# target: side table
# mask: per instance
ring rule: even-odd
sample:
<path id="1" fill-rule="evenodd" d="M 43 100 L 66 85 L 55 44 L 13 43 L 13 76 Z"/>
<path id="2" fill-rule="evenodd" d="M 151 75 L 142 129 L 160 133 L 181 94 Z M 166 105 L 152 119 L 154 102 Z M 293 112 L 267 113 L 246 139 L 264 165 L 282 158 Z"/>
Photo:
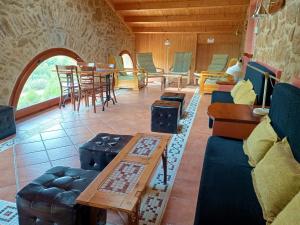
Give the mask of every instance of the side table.
<path id="1" fill-rule="evenodd" d="M 213 136 L 220 136 L 232 138 L 237 139 L 246 139 L 250 135 L 252 131 L 261 120 L 262 116 L 257 115 L 253 114 L 253 107 L 251 106 L 238 104 L 226 103 L 212 103 L 208 108 L 208 116 L 214 120 L 213 125 Z"/>

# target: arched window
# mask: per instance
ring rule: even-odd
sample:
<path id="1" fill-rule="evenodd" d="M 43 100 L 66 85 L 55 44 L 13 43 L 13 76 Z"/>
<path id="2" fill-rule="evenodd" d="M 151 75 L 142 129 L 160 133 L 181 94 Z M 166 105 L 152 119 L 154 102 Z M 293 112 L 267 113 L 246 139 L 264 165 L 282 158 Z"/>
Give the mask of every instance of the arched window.
<path id="1" fill-rule="evenodd" d="M 18 102 L 17 109 L 18 110 L 52 99 L 60 96 L 60 90 L 59 81 L 57 75 L 55 71 L 55 65 L 76 65 L 77 61 L 70 57 L 61 55 L 59 56 L 54 56 L 44 61 L 37 66 L 31 74 L 25 84 L 23 88 Z"/>
<path id="2" fill-rule="evenodd" d="M 122 53 L 120 54 L 123 60 L 124 68 L 133 68 L 134 64 L 133 66 L 133 62 L 132 59 L 128 51 L 122 51 L 124 52 L 120 52 Z"/>
<path id="3" fill-rule="evenodd" d="M 59 84 L 57 79 L 57 75 L 55 71 L 55 64 L 63 65 L 70 64 L 76 64 L 76 61 L 83 61 L 76 53 L 68 49 L 62 48 L 52 48 L 40 53 L 31 60 L 23 70 L 19 76 L 17 80 L 11 95 L 10 100 L 10 105 L 17 108 L 16 117 L 18 119 L 38 112 L 46 109 L 53 106 L 58 105 L 59 101 L 59 97 L 57 97 L 59 92 Z"/>

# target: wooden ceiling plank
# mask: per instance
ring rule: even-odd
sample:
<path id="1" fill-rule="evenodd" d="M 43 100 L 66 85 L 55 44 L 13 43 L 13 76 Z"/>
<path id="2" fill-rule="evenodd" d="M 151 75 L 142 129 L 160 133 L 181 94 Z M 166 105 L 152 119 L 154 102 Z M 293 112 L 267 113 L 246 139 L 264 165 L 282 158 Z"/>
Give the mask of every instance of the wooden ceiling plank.
<path id="1" fill-rule="evenodd" d="M 145 10 L 156 10 L 163 9 L 190 8 L 212 8 L 228 6 L 244 6 L 244 5 L 248 6 L 249 4 L 249 0 L 206 0 L 198 1 L 200 0 L 195 1 L 188 0 L 184 1 L 167 1 L 169 2 L 163 1 L 147 2 L 125 3 L 127 2 L 114 4 L 114 7 L 116 11 L 124 11 Z"/>
<path id="2" fill-rule="evenodd" d="M 144 23 L 163 22 L 198 22 L 219 21 L 239 21 L 244 19 L 245 15 L 243 14 L 227 14 L 229 15 L 223 14 L 214 15 L 212 14 L 209 14 L 205 15 L 198 15 L 184 16 L 186 15 L 178 16 L 134 16 L 124 17 L 125 22 L 130 23 Z"/>
<path id="3" fill-rule="evenodd" d="M 135 27 L 132 29 L 134 33 L 206 33 L 223 34 L 228 33 L 232 34 L 236 31 L 236 27 L 234 26 L 194 26 L 192 27 Z"/>

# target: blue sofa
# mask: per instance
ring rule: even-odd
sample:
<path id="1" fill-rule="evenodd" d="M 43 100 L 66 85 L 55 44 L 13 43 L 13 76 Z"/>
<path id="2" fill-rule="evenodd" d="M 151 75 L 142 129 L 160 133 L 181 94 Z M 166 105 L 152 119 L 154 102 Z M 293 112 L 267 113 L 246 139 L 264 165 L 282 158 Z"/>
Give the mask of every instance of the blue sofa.
<path id="1" fill-rule="evenodd" d="M 265 225 L 266 223 L 263 218 L 262 210 L 254 191 L 251 175 L 252 168 L 248 163 L 248 157 L 244 154 L 241 140 L 234 140 L 214 136 L 209 138 L 206 149 L 200 185 L 194 225 Z M 275 86 L 269 115 L 272 121 L 272 125 L 280 138 L 287 137 L 293 151 L 295 159 L 300 163 L 300 122 L 299 118 L 300 112 L 300 89 L 288 84 L 280 83 Z"/>
<path id="2" fill-rule="evenodd" d="M 16 133 L 16 129 L 14 112 L 14 108 L 9 106 L 0 105 L 0 140 L 10 136 Z"/>
<path id="3" fill-rule="evenodd" d="M 262 74 L 263 73 L 267 72 L 271 75 L 275 76 L 275 74 L 270 70 L 264 66 L 256 62 L 249 62 L 246 69 L 245 80 L 249 79 L 252 83 L 253 84 L 253 88 L 257 96 L 256 103 L 256 104 L 261 105 L 263 101 L 263 97 L 265 78 Z M 219 102 L 226 103 L 233 103 L 233 99 L 230 93 L 231 92 L 218 91 L 214 91 L 212 94 L 211 103 Z M 266 97 L 266 105 L 269 106 L 270 104 L 270 96 L 272 95 L 273 87 L 274 84 L 271 84 L 271 81 L 269 80 L 267 92 Z M 209 127 L 212 128 L 213 123 L 213 119 L 209 119 Z"/>

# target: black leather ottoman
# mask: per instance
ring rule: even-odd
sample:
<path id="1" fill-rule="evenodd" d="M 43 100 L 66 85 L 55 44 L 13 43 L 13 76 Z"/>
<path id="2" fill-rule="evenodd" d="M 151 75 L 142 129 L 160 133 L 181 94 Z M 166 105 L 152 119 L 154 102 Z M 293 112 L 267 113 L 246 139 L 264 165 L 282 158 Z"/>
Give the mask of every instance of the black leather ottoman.
<path id="1" fill-rule="evenodd" d="M 176 101 L 175 101 L 156 100 L 152 105 L 151 126 L 151 131 L 155 132 L 170 133 L 178 133 L 178 127 L 180 116 L 180 107 L 181 103 Z"/>
<path id="2" fill-rule="evenodd" d="M 185 94 L 183 93 L 168 92 L 164 92 L 162 96 L 160 98 L 161 100 L 172 101 L 177 101 L 181 103 L 180 108 L 180 116 L 182 117 L 184 110 L 185 98 Z"/>
<path id="3" fill-rule="evenodd" d="M 86 143 L 82 145 L 79 149 L 81 166 L 82 169 L 85 169 L 101 171 L 109 164 L 120 151 L 129 141 L 133 137 L 130 135 L 118 135 L 106 133 L 101 133 Z"/>
<path id="4" fill-rule="evenodd" d="M 79 195 L 94 179 L 98 175 L 98 171 L 88 171 L 80 169 L 74 169 L 67 167 L 63 167 L 55 167 L 49 170 L 44 174 L 27 185 L 23 189 L 17 193 L 16 201 L 19 219 L 19 225 L 48 225 L 52 224 L 63 225 L 69 225 L 90 224 L 89 220 L 92 209 L 85 206 L 77 205 L 75 201 Z M 103 213 L 106 214 L 105 210 Z"/>
<path id="5" fill-rule="evenodd" d="M 0 105 L 0 139 L 3 139 L 7 137 L 16 133 L 16 129 L 15 120 L 14 111 L 13 107 L 8 106 Z"/>

